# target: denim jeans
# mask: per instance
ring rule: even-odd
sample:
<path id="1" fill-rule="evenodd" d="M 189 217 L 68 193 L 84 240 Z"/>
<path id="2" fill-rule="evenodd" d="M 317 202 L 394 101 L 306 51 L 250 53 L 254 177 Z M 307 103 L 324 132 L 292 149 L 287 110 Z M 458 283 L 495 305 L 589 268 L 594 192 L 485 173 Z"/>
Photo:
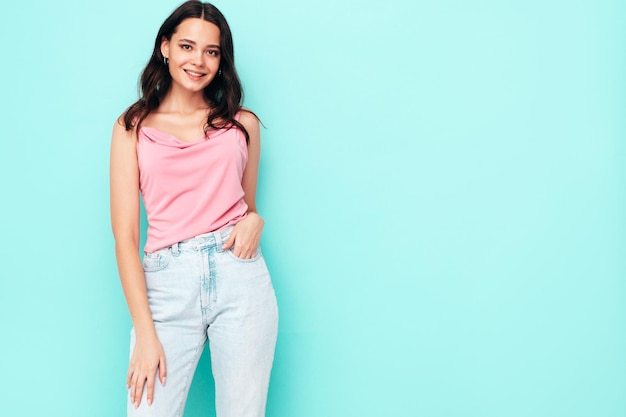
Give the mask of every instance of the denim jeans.
<path id="1" fill-rule="evenodd" d="M 164 350 L 167 374 L 165 387 L 156 380 L 153 404 L 147 405 L 145 388 L 140 405 L 137 409 L 128 401 L 128 416 L 177 417 L 182 416 L 189 388 L 199 359 L 208 338 L 210 348 L 212 369 L 215 382 L 216 417 L 264 417 L 265 408 L 277 334 L 278 312 L 274 290 L 260 248 L 254 258 L 247 260 L 238 259 L 230 250 L 223 250 L 222 246 L 232 230 L 231 226 L 221 231 L 204 234 L 145 255 L 143 260 L 149 303 L 157 334 Z M 135 344 L 135 333 L 131 330 L 131 355 Z"/>

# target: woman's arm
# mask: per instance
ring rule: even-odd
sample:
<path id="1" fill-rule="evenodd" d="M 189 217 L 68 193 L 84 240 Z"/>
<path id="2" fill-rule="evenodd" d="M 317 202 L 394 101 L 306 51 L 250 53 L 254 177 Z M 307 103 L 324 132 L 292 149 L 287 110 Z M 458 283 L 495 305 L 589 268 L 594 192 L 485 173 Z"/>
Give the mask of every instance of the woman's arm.
<path id="1" fill-rule="evenodd" d="M 253 113 L 244 110 L 241 111 L 239 122 L 246 128 L 249 135 L 248 152 L 248 160 L 243 175 L 242 184 L 244 192 L 244 199 L 248 206 L 248 215 L 236 225 L 228 240 L 223 246 L 226 250 L 230 248 L 234 245 L 233 254 L 238 257 L 244 259 L 252 259 L 256 254 L 259 244 L 264 221 L 258 214 L 256 210 L 256 195 L 259 163 L 260 159 L 260 135 L 259 122 L 257 118 Z"/>
<path id="2" fill-rule="evenodd" d="M 244 199 L 248 206 L 248 213 L 256 213 L 256 195 L 261 144 L 260 139 L 259 121 L 253 113 L 243 110 L 240 116 L 240 122 L 246 129 L 249 135 L 248 154 L 248 160 L 243 175 L 242 184 L 245 195 Z"/>
<path id="3" fill-rule="evenodd" d="M 120 279 L 133 323 L 136 337 L 135 349 L 131 358 L 127 379 L 127 386 L 130 390 L 130 397 L 135 406 L 139 405 L 144 387 L 147 381 L 147 400 L 151 405 L 157 366 L 159 370 L 160 381 L 164 385 L 166 371 L 164 355 L 161 345 L 157 337 L 148 302 L 144 273 L 139 254 L 139 173 L 136 149 L 136 137 L 133 131 L 127 132 L 119 120 L 113 128 L 110 161 L 110 196 L 112 228 L 115 240 L 115 251 Z"/>

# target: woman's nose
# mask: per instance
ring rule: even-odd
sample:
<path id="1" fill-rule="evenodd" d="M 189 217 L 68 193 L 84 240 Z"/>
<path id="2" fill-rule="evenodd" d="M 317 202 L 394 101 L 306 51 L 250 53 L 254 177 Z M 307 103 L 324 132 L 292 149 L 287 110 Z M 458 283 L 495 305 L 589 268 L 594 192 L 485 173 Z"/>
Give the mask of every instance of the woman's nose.
<path id="1" fill-rule="evenodd" d="M 202 66 L 204 62 L 202 58 L 203 58 L 203 53 L 200 51 L 194 54 L 193 53 L 193 58 L 192 60 L 193 64 L 194 64 L 198 66 Z"/>

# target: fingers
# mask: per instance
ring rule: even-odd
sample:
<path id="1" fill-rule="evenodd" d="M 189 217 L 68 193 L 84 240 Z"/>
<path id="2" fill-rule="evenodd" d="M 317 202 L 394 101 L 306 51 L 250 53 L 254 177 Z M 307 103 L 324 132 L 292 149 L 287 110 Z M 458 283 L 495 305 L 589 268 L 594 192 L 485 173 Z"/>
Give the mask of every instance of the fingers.
<path id="1" fill-rule="evenodd" d="M 224 250 L 230 249 L 233 245 L 235 241 L 235 238 L 236 234 L 234 229 L 233 231 L 229 237 L 223 245 L 222 248 Z"/>
<path id="2" fill-rule="evenodd" d="M 154 400 L 155 383 L 157 378 L 157 369 L 159 379 L 164 385 L 166 372 L 164 352 L 160 343 L 157 338 L 146 338 L 138 340 L 134 347 L 133 354 L 131 358 L 127 380 L 127 385 L 129 392 L 129 400 L 135 408 L 139 407 L 141 402 L 144 388 L 146 393 L 146 402 L 150 407 Z"/>
<path id="3" fill-rule="evenodd" d="M 146 387 L 147 393 L 147 403 L 149 406 L 152 405 L 153 400 L 154 396 L 154 386 L 155 382 L 156 372 L 154 374 L 148 375 Z"/>
<path id="4" fill-rule="evenodd" d="M 152 368 L 144 372 L 137 370 L 130 371 L 127 380 L 127 387 L 129 391 L 130 400 L 134 407 L 138 408 L 141 402 L 144 389 L 146 389 L 146 399 L 148 405 L 152 405 L 154 398 L 154 388 L 158 369 Z M 165 378 L 166 374 L 164 357 L 161 357 L 159 363 L 159 380 L 163 386 L 165 383 Z"/>
<path id="5" fill-rule="evenodd" d="M 234 246 L 233 253 L 235 256 L 241 259 L 250 259 L 256 256 L 257 249 L 259 244 L 254 242 L 241 243 L 237 241 Z"/>
<path id="6" fill-rule="evenodd" d="M 147 393 L 147 402 L 149 406 L 152 405 L 154 397 L 154 389 L 156 377 L 157 372 L 155 371 L 148 374 L 147 381 L 147 387 L 146 385 Z M 165 385 L 166 369 L 164 356 L 160 356 L 159 359 L 158 370 L 159 378 L 161 385 Z"/>
<path id="7" fill-rule="evenodd" d="M 137 382 L 137 378 L 134 372 L 132 366 L 129 370 L 127 378 L 127 388 L 128 390 L 131 403 L 136 407 L 137 407 L 136 403 L 135 402 L 135 387 Z"/>
<path id="8" fill-rule="evenodd" d="M 130 398 L 131 402 L 135 408 L 139 407 L 139 406 L 143 392 L 144 385 L 145 381 L 145 377 L 141 378 L 135 373 L 131 379 L 130 388 Z"/>
<path id="9" fill-rule="evenodd" d="M 223 246 L 224 250 L 232 248 L 233 254 L 237 257 L 243 259 L 250 259 L 256 256 L 257 251 L 264 222 L 262 218 L 255 213 L 249 213 L 249 215 L 236 224 L 233 230 Z"/>
<path id="10" fill-rule="evenodd" d="M 165 385 L 166 377 L 167 372 L 166 371 L 165 357 L 161 356 L 159 363 L 159 377 L 160 381 L 163 386 Z"/>
<path id="11" fill-rule="evenodd" d="M 256 243 L 254 240 L 250 241 L 247 239 L 240 238 L 236 238 L 237 234 L 235 229 L 231 234 L 222 247 L 225 250 L 232 249 L 234 255 L 241 259 L 249 259 L 253 258 L 256 254 L 257 249 L 258 245 L 258 240 Z"/>

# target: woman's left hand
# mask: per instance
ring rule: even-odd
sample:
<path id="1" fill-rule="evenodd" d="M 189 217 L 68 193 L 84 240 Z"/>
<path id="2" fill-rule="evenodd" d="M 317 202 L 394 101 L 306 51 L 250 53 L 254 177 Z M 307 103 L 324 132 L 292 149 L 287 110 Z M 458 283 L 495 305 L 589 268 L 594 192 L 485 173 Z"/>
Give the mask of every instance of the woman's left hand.
<path id="1" fill-rule="evenodd" d="M 255 212 L 249 212 L 245 218 L 237 223 L 229 237 L 223 246 L 224 250 L 232 249 L 234 255 L 241 259 L 250 259 L 256 256 L 257 251 L 260 241 L 262 229 L 264 225 L 264 220 Z"/>

